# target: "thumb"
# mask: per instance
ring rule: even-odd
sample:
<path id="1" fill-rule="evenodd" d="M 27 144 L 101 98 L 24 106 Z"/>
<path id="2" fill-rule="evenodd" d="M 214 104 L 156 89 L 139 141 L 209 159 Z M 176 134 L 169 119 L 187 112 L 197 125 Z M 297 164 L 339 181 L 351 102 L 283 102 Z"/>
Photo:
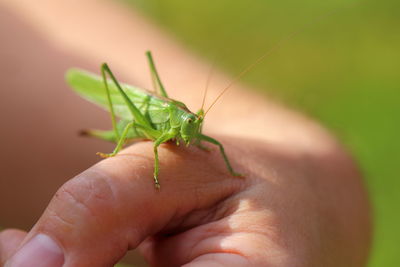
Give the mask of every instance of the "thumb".
<path id="1" fill-rule="evenodd" d="M 163 145 L 159 152 L 161 162 L 160 171 L 161 191 L 156 191 L 152 177 L 154 161 L 152 143 L 146 142 L 134 145 L 115 157 L 102 161 L 69 181 L 60 188 L 39 220 L 24 240 L 19 250 L 6 264 L 7 267 L 28 266 L 56 267 L 61 266 L 112 266 L 130 249 L 136 248 L 145 238 L 165 229 L 169 225 L 174 225 L 173 220 L 179 221 L 188 213 L 196 208 L 207 207 L 231 194 L 236 186 L 226 186 L 226 179 L 232 180 L 229 175 L 221 175 L 221 167 L 214 162 L 221 163 L 208 153 L 198 153 L 195 148 L 186 149 L 174 146 Z"/>

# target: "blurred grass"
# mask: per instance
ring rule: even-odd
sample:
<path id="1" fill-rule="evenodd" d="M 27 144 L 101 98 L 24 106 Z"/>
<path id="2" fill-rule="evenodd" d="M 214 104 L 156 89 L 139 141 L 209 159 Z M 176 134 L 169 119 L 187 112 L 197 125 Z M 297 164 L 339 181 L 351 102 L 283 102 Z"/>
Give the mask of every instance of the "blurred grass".
<path id="1" fill-rule="evenodd" d="M 155 19 L 159 25 L 174 35 L 189 47 L 208 58 L 212 58 L 218 53 L 217 64 L 234 75 L 252 62 L 281 39 L 315 18 L 339 8 L 336 13 L 314 24 L 285 44 L 244 77 L 242 80 L 291 105 L 317 118 L 336 133 L 351 150 L 358 160 L 365 174 L 374 207 L 376 232 L 370 266 L 400 266 L 400 255 L 397 250 L 400 239 L 400 213 L 398 207 L 400 203 L 400 181 L 399 177 L 400 143 L 398 139 L 400 130 L 400 0 L 360 1 L 356 6 L 345 0 L 306 0 L 302 1 L 288 0 L 258 0 L 248 1 L 240 0 L 198 1 L 176 0 L 123 0 L 141 8 Z"/>

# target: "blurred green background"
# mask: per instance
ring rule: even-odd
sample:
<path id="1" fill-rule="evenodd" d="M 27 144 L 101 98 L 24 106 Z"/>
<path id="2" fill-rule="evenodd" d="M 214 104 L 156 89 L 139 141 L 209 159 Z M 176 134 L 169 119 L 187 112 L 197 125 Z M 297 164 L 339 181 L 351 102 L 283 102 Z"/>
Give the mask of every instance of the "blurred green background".
<path id="1" fill-rule="evenodd" d="M 294 38 L 287 41 L 276 51 L 244 77 L 243 81 L 292 106 L 318 119 L 337 134 L 357 158 L 365 175 L 374 209 L 375 227 L 375 241 L 369 266 L 400 266 L 400 214 L 398 206 L 400 202 L 400 163 L 400 117 L 400 0 L 367 1 L 315 0 L 251 0 L 205 0 L 199 1 L 177 0 L 122 0 L 139 8 L 149 15 L 162 27 L 191 49 L 211 60 L 217 55 L 216 64 L 234 75 L 253 62 L 281 39 L 319 17 L 333 13 L 307 27 Z"/>

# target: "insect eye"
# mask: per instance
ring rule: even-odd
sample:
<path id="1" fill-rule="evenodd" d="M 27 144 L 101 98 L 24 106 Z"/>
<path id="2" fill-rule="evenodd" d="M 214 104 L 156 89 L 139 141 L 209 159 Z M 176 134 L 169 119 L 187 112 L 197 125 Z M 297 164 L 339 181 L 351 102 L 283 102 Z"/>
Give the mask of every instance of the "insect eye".
<path id="1" fill-rule="evenodd" d="M 190 117 L 187 121 L 189 123 L 191 123 L 193 121 Z"/>

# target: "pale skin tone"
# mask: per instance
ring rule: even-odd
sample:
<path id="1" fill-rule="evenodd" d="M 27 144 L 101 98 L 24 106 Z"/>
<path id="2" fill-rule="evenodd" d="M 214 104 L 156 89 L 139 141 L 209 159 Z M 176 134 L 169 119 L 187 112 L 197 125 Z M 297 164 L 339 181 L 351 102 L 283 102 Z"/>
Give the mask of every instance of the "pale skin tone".
<path id="1" fill-rule="evenodd" d="M 164 144 L 159 147 L 161 190 L 155 190 L 152 176 L 154 160 L 152 142 L 140 142 L 128 147 L 115 157 L 103 160 L 61 186 L 31 231 L 7 230 L 0 233 L 0 262 L 4 263 L 38 234 L 46 234 L 63 250 L 62 262 L 67 266 L 113 266 L 129 249 L 138 248 L 153 266 L 362 266 L 366 264 L 370 243 L 370 228 L 369 207 L 361 176 L 352 159 L 332 136 L 318 124 L 292 111 L 245 90 L 244 86 L 236 85 L 205 118 L 205 132 L 223 143 L 234 168 L 245 176 L 241 178 L 230 176 L 217 148 L 209 145 L 210 153 L 196 148 Z M 53 5 L 53 1 L 42 1 L 45 8 L 40 9 L 30 1 L 2 1 L 38 28 L 44 24 L 43 35 L 79 55 L 84 55 L 94 61 L 111 61 L 114 73 L 131 83 L 144 86 L 150 81 L 144 51 L 149 49 L 153 50 L 159 72 L 171 97 L 184 101 L 193 111 L 199 107 L 209 65 L 192 56 L 139 15 L 129 13 L 111 2 L 79 1 L 79 9 L 70 1 L 62 0 Z M 226 84 L 224 75 L 216 71 L 208 99 L 213 99 Z M 57 20 L 70 10 L 76 11 L 73 24 Z M 102 38 L 107 31 L 111 37 L 109 42 L 92 42 Z M 102 18 L 109 16 L 109 20 L 106 24 Z"/>

